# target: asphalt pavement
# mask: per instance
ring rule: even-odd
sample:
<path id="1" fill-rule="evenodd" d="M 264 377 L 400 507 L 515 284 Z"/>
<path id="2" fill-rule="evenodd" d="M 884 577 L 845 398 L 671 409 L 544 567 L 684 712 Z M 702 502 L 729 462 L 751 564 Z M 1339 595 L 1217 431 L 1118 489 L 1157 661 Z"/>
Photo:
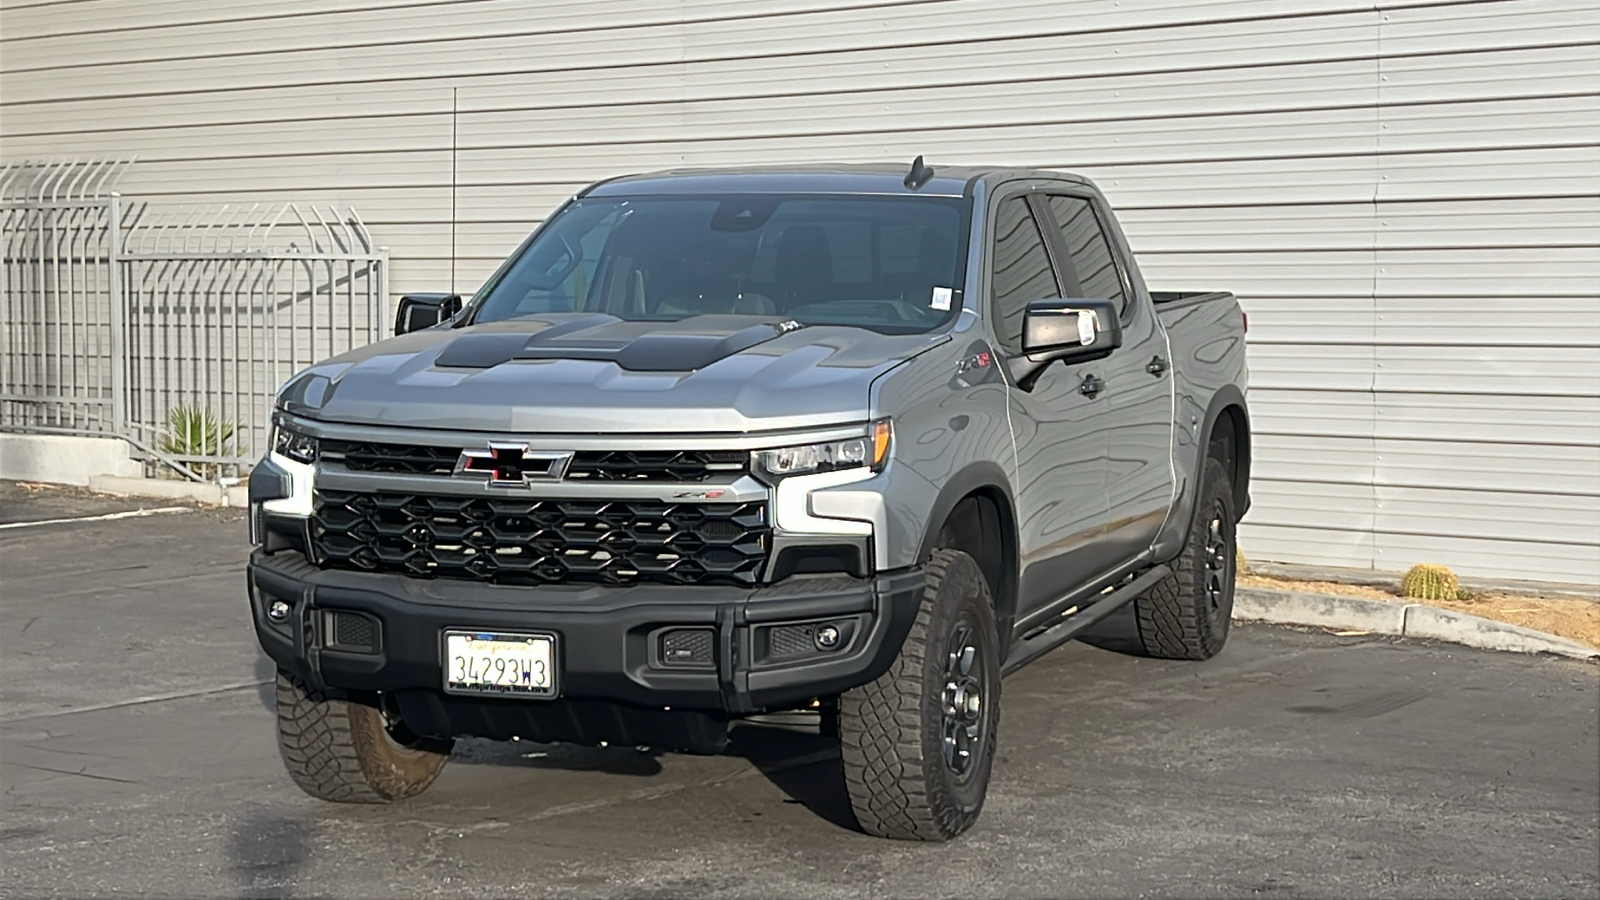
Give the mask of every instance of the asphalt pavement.
<path id="1" fill-rule="evenodd" d="M 0 531 L 0 896 L 369 897 L 651 896 L 656 897 L 1591 897 L 1600 896 L 1600 670 L 1594 664 L 1404 640 L 1240 626 L 1222 655 L 1204 664 L 1152 661 L 1073 643 L 1006 680 L 999 760 L 985 813 L 973 832 L 948 845 L 915 845 L 868 838 L 853 829 L 833 748 L 813 732 L 782 724 L 740 726 L 727 756 L 697 757 L 513 743 L 465 742 L 428 794 L 387 808 L 325 804 L 301 795 L 283 771 L 274 742 L 267 663 L 255 648 L 244 601 L 245 526 L 238 511 L 194 510 L 137 517 L 34 524 Z M 0 524 L 92 516 L 171 505 L 22 490 L 0 483 Z"/>

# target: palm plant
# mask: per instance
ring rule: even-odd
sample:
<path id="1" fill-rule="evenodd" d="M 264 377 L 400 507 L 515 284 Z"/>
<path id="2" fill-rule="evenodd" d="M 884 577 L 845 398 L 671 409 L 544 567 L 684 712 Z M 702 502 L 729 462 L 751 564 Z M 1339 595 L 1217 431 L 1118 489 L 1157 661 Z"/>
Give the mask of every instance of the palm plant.
<path id="1" fill-rule="evenodd" d="M 181 458 L 224 456 L 230 451 L 236 428 L 233 423 L 218 417 L 208 409 L 179 405 L 169 410 L 167 433 L 160 439 L 159 450 L 170 456 Z M 221 468 L 217 463 L 196 462 L 189 465 L 195 472 L 209 479 L 214 478 Z"/>

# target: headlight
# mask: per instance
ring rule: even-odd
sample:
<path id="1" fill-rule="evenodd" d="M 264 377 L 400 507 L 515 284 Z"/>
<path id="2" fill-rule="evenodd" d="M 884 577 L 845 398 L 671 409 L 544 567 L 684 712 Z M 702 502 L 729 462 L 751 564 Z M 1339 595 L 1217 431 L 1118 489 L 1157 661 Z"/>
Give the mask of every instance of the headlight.
<path id="1" fill-rule="evenodd" d="M 861 467 L 881 469 L 887 459 L 891 441 L 892 428 L 888 419 L 873 423 L 869 434 L 845 440 L 758 451 L 755 455 L 759 469 L 770 475 L 780 477 L 792 475 Z"/>
<path id="2" fill-rule="evenodd" d="M 296 431 L 278 422 L 274 427 L 273 451 L 289 459 L 303 463 L 311 463 L 316 460 L 318 453 L 318 440 L 311 435 Z"/>

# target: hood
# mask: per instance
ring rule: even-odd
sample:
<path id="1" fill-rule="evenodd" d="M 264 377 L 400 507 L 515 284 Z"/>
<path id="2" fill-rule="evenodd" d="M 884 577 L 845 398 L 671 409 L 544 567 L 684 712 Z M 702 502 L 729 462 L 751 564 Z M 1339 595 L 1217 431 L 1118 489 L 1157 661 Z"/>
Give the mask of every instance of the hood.
<path id="1" fill-rule="evenodd" d="M 597 314 L 556 314 L 461 328 L 438 327 L 379 342 L 334 358 L 300 373 L 279 392 L 279 404 L 291 413 L 329 422 L 487 431 L 587 433 L 741 432 L 823 426 L 868 419 L 871 382 L 890 369 L 949 338 L 942 334 L 888 335 L 850 326 L 802 326 L 792 321 L 760 316 L 699 316 L 672 323 L 627 321 Z"/>

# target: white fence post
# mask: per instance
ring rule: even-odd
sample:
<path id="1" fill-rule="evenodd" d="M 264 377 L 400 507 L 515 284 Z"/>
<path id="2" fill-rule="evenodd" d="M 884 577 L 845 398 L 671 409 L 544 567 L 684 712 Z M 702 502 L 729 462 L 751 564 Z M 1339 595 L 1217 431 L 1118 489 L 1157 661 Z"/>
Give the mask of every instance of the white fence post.
<path id="1" fill-rule="evenodd" d="M 127 298 L 123 291 L 121 252 L 121 194 L 111 191 L 108 202 L 107 238 L 106 251 L 108 262 L 108 310 L 112 423 L 112 432 L 119 435 L 127 434 L 127 397 L 126 308 Z"/>

